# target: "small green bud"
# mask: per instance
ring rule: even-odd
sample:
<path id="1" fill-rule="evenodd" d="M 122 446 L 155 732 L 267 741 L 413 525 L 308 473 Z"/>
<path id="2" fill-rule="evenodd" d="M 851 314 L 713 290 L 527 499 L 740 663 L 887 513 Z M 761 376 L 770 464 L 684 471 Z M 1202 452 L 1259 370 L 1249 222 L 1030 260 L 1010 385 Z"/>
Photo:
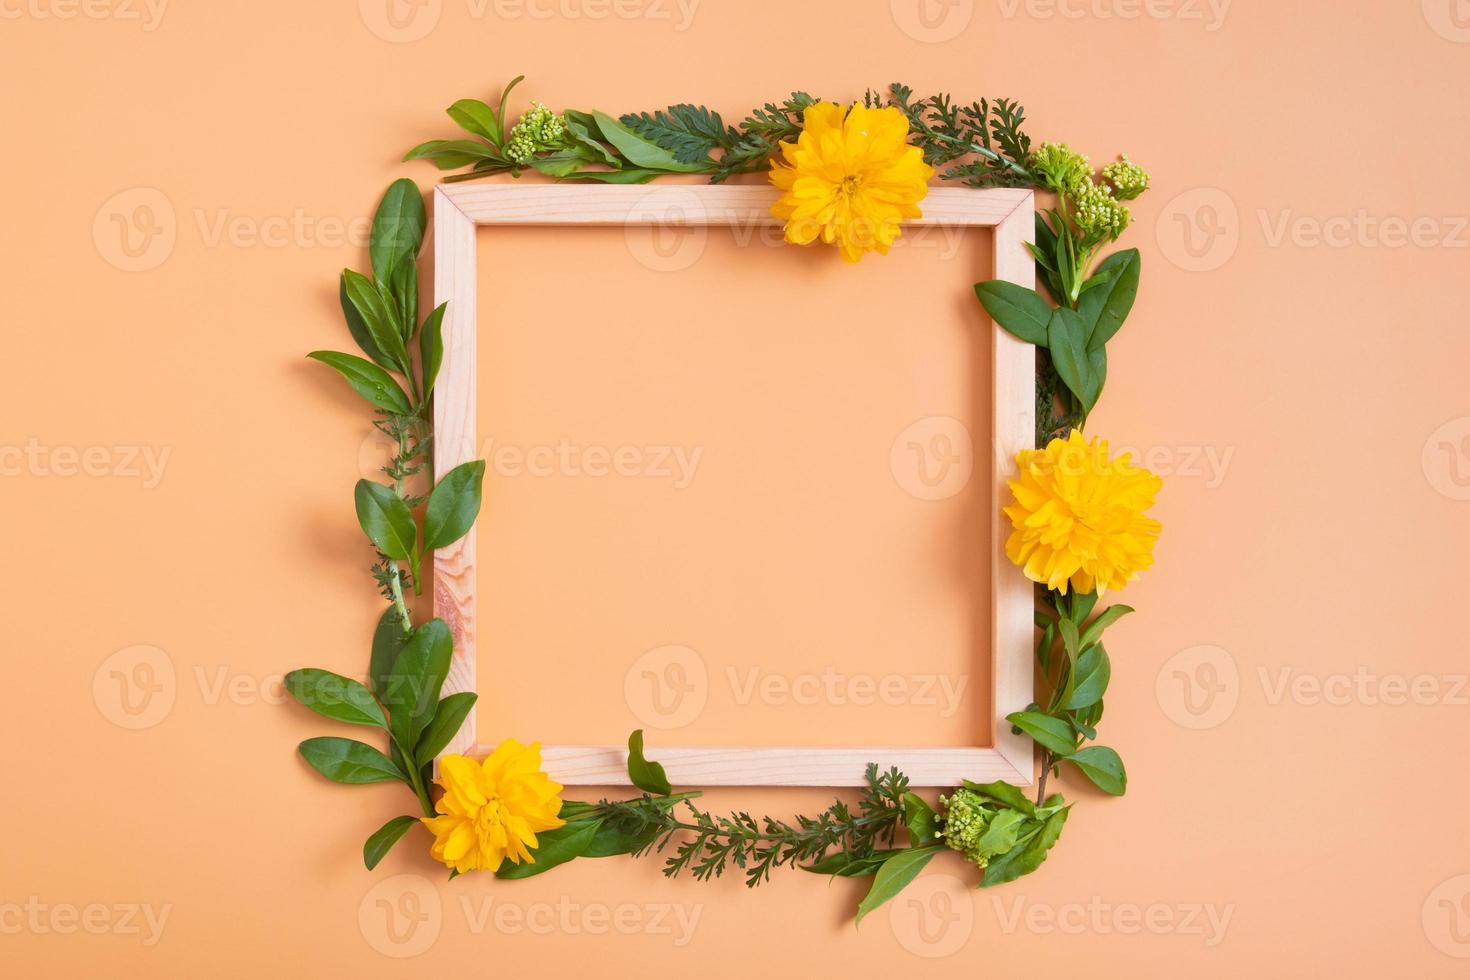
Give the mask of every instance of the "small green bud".
<path id="1" fill-rule="evenodd" d="M 505 150 L 507 156 L 518 163 L 526 164 L 538 153 L 554 150 L 562 147 L 566 129 L 565 120 L 542 103 L 533 101 L 530 107 L 511 130 Z"/>
<path id="2" fill-rule="evenodd" d="M 1033 153 L 1029 162 L 1030 169 L 1048 186 L 1060 193 L 1073 191 L 1092 173 L 1088 157 L 1073 150 L 1066 144 L 1047 143 L 1040 145 Z"/>
<path id="3" fill-rule="evenodd" d="M 1124 153 L 1119 161 L 1105 166 L 1102 171 L 1102 178 L 1111 185 L 1119 201 L 1134 200 L 1149 188 L 1149 174 L 1134 163 Z"/>
<path id="4" fill-rule="evenodd" d="M 1088 177 L 1073 193 L 1073 218 L 1086 244 L 1095 244 L 1105 239 L 1117 240 L 1130 221 L 1129 209 L 1121 204 L 1106 185 L 1097 185 Z"/>

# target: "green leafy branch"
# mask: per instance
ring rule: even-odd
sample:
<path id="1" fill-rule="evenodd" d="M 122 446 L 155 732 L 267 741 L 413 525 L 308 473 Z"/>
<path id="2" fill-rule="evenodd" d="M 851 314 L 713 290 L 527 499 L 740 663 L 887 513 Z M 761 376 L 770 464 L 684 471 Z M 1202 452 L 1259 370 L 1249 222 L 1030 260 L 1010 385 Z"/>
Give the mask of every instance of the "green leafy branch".
<path id="1" fill-rule="evenodd" d="M 477 699 L 473 692 L 441 696 L 454 650 L 449 626 L 437 618 L 415 627 L 404 592 L 405 582 L 421 594 L 423 558 L 465 536 L 481 508 L 484 461 L 467 462 L 446 473 L 423 497 L 412 492 L 409 483 L 428 470 L 430 441 L 428 407 L 443 356 L 443 303 L 419 322 L 416 260 L 422 247 L 427 221 L 422 199 L 413 181 L 398 180 L 387 190 L 375 214 L 370 239 L 371 277 L 345 269 L 340 280 L 341 305 L 349 331 L 366 357 L 331 351 L 316 351 L 308 356 L 330 366 L 375 409 L 374 425 L 394 442 L 395 450 L 384 471 L 389 483 L 360 480 L 353 491 L 358 523 L 378 553 L 373 573 L 388 602 L 372 638 L 368 684 L 319 668 L 296 669 L 286 676 L 286 688 L 299 703 L 334 721 L 379 729 L 387 737 L 386 752 L 361 741 L 337 737 L 310 738 L 299 745 L 300 755 L 320 774 L 340 784 L 365 784 L 397 780 L 409 786 L 425 816 L 435 813 L 429 790 L 433 760 L 452 740 Z M 372 869 L 416 821 L 401 815 L 385 823 L 364 845 L 364 863 Z M 418 359 L 408 353 L 417 339 Z"/>
<path id="2" fill-rule="evenodd" d="M 719 878 L 732 866 L 741 872 L 748 888 L 768 881 L 774 868 L 790 867 L 835 877 L 874 879 L 857 910 L 857 921 L 898 894 L 936 855 L 947 849 L 964 850 L 966 857 L 984 867 L 983 887 L 1005 883 L 1038 869 L 1061 833 L 1069 808 L 1057 794 L 1036 805 L 1010 783 L 964 783 L 960 790 L 976 802 L 963 816 L 969 827 L 985 826 L 979 847 L 963 848 L 945 835 L 959 828 L 953 805 L 943 814 L 910 789 L 907 777 L 895 767 L 882 772 L 876 764 L 866 766 L 865 787 L 854 807 L 839 798 L 817 814 L 784 820 L 740 811 L 720 816 L 695 805 L 701 791 L 675 792 L 661 764 L 645 757 L 642 731 L 634 731 L 628 741 L 628 774 L 642 796 L 624 800 L 564 801 L 560 813 L 566 825 L 538 835 L 535 863 L 503 864 L 496 877 L 507 879 L 531 878 L 575 859 L 670 852 L 662 872 L 672 878 L 686 872 L 701 882 Z"/>
<path id="3" fill-rule="evenodd" d="M 1128 776 L 1118 752 L 1104 745 L 1079 746 L 1097 737 L 1096 726 L 1104 712 L 1104 696 L 1111 678 L 1111 662 L 1101 641 L 1104 630 L 1134 609 L 1116 603 L 1092 617 L 1097 601 L 1096 593 L 1048 593 L 1037 615 L 1038 639 L 1036 649 L 1037 664 L 1051 692 L 1045 704 L 1032 703 L 1026 710 L 1006 716 L 1016 731 L 1029 734 L 1042 750 L 1042 764 L 1037 793 L 1038 804 L 1045 795 L 1048 775 L 1058 772 L 1063 761 L 1073 765 L 1097 787 L 1112 795 L 1124 795 Z"/>

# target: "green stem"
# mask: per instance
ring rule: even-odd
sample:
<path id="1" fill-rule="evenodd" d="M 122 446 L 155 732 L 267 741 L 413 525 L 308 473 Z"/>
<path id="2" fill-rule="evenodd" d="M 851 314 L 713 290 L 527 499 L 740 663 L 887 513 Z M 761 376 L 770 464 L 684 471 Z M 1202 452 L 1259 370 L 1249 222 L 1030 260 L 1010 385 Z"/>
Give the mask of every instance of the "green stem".
<path id="1" fill-rule="evenodd" d="M 401 579 L 401 573 L 397 563 L 390 560 L 389 564 L 392 570 L 391 582 L 390 586 L 393 598 L 393 604 L 399 615 L 400 621 L 405 633 L 411 633 L 413 629 L 412 619 L 404 597 Z"/>
<path id="2" fill-rule="evenodd" d="M 407 750 L 395 736 L 393 741 L 405 761 L 408 771 L 409 783 L 420 803 L 424 811 L 425 816 L 434 816 L 436 812 L 420 773 L 418 764 L 411 750 Z"/>

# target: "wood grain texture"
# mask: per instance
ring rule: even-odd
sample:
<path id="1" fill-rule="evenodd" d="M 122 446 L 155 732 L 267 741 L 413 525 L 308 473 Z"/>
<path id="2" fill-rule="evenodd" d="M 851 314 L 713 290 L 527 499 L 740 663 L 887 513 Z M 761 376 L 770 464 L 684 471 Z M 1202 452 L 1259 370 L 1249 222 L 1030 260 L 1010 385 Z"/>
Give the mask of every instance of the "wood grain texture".
<path id="1" fill-rule="evenodd" d="M 823 748 L 783 747 L 659 747 L 649 749 L 649 755 L 663 765 L 675 788 L 719 786 L 803 786 L 848 787 L 865 785 L 864 772 L 868 763 L 901 768 L 915 786 L 955 786 L 964 778 L 979 782 L 1024 780 L 1028 777 L 994 748 L 906 748 L 884 747 Z M 558 745 L 542 747 L 543 763 L 555 779 L 567 785 L 627 785 L 626 749 L 620 746 Z M 474 755 L 487 755 L 495 746 L 483 744 L 474 746 Z"/>
<path id="2" fill-rule="evenodd" d="M 953 748 L 860 747 L 856 748 L 661 747 L 651 752 L 678 786 L 861 786 L 866 763 L 900 766 L 915 786 L 951 786 L 963 778 L 1029 784 L 1035 780 L 1033 744 L 1026 736 L 1012 734 L 1004 715 L 1023 708 L 1033 699 L 1033 586 L 1004 555 L 1007 527 L 1001 512 L 1016 452 L 1034 441 L 1035 349 L 993 325 L 992 505 L 997 525 L 992 557 L 993 747 Z M 472 458 L 476 450 L 476 226 L 481 225 L 607 226 L 661 224 L 773 226 L 779 224 L 768 211 L 778 192 L 769 186 L 664 185 L 640 187 L 561 184 L 446 184 L 435 189 L 435 304 L 446 302 L 444 360 L 435 394 L 435 472 L 441 473 Z M 992 276 L 1032 287 L 1035 269 L 1025 245 L 1034 236 L 1034 196 L 1030 190 L 934 188 L 924 200 L 924 218 L 915 224 L 996 228 Z M 449 624 L 455 636 L 455 656 L 444 693 L 476 690 L 475 531 L 435 554 L 434 613 Z M 628 785 L 625 750 L 618 746 L 552 745 L 542 748 L 548 773 L 566 785 Z M 487 754 L 494 746 L 476 742 L 474 711 L 444 753 Z"/>
<path id="3" fill-rule="evenodd" d="M 1034 698 L 1033 638 L 1034 634 L 1034 586 L 1004 552 L 1010 529 L 1002 508 L 1009 499 L 1007 481 L 1014 473 L 1014 460 L 1018 451 L 1035 447 L 1035 347 L 992 324 L 993 349 L 993 473 L 992 516 L 996 522 L 992 559 L 993 741 L 996 749 L 1021 776 L 1013 781 L 1027 786 L 1035 779 L 1033 741 L 1023 733 L 1014 734 L 1004 715 L 1025 708 Z M 1026 199 L 1007 219 L 996 227 L 993 254 L 993 278 L 1034 288 L 1035 266 L 1025 244 L 1034 241 L 1034 198 L 1028 190 Z"/>
<path id="4" fill-rule="evenodd" d="M 443 320 L 444 355 L 434 394 L 434 471 L 436 476 L 476 457 L 477 349 L 476 262 L 476 223 L 466 216 L 440 187 L 434 193 L 434 304 L 448 303 Z M 476 634 L 475 563 L 477 532 L 473 527 L 464 538 L 434 553 L 433 612 L 450 627 L 454 642 L 454 655 L 443 694 L 476 691 Z M 464 753 L 475 742 L 476 714 L 472 709 L 458 733 L 441 754 Z"/>
<path id="5" fill-rule="evenodd" d="M 477 224 L 529 225 L 614 226 L 649 224 L 761 227 L 778 226 L 782 223 L 769 212 L 780 191 L 770 185 L 696 185 L 660 184 L 637 186 L 613 186 L 566 184 L 465 183 L 440 186 L 435 193 L 442 194 Z M 991 227 L 1006 221 L 1019 207 L 1029 207 L 1033 196 L 1029 190 L 1005 189 L 981 190 L 943 187 L 931 189 L 922 203 L 923 217 L 909 223 L 916 225 Z"/>

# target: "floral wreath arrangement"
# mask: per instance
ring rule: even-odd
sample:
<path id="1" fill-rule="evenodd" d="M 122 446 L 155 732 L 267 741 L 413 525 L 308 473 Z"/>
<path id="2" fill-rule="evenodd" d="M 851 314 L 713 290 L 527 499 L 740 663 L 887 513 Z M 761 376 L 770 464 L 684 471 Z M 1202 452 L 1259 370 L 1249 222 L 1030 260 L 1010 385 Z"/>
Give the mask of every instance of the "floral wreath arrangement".
<path id="1" fill-rule="evenodd" d="M 1161 486 L 1160 478 L 1082 432 L 1106 380 L 1106 346 L 1131 311 L 1141 272 L 1136 248 L 1098 257 L 1129 225 L 1127 202 L 1147 189 L 1149 176 L 1125 157 L 1095 172 L 1085 157 L 1061 143 L 1031 145 L 1020 104 L 1004 99 L 957 104 L 944 94 L 920 100 L 898 83 L 851 104 L 823 101 L 801 92 L 756 110 L 734 127 L 702 105 L 620 115 L 533 106 L 508 127 L 507 100 L 516 78 L 495 105 L 465 98 L 446 110 L 469 137 L 423 143 L 405 158 L 432 160 L 452 181 L 531 171 L 559 180 L 641 183 L 669 174 L 704 174 L 713 182 L 761 172 L 782 192 L 773 210 L 791 244 L 830 243 L 849 262 L 887 250 L 919 208 L 932 176 L 974 187 L 1025 187 L 1052 194 L 1056 205 L 1037 214 L 1033 254 L 1044 293 L 1001 280 L 976 284 L 977 298 L 997 324 L 1037 348 L 1037 446 L 1018 454 L 1006 553 L 1037 586 L 1037 672 L 1043 699 L 1006 719 L 1038 744 L 1042 765 L 1034 800 L 1009 783 L 964 783 L 930 802 L 911 790 L 904 773 L 869 763 L 861 798 L 790 820 L 708 812 L 696 804 L 700 791 L 675 792 L 661 765 L 646 758 L 641 730 L 628 740 L 628 777 L 641 796 L 586 802 L 570 800 L 542 770 L 539 747 L 507 739 L 482 762 L 455 754 L 439 759 L 437 799 L 433 766 L 476 702 L 473 692 L 440 696 L 453 654 L 452 631 L 439 619 L 416 623 L 405 593 L 421 594 L 423 556 L 466 535 L 480 511 L 484 461 L 469 462 L 433 479 L 429 405 L 443 353 L 441 305 L 420 321 L 416 262 L 428 222 L 417 185 L 401 178 L 388 189 L 373 219 L 368 273 L 342 272 L 339 297 L 349 332 L 366 357 L 323 350 L 308 355 L 336 370 L 376 411 L 373 423 L 395 446 L 382 482 L 359 480 L 354 492 L 357 520 L 378 554 L 372 573 L 388 603 L 372 638 L 366 684 L 316 667 L 292 671 L 286 685 L 296 700 L 329 719 L 380 730 L 387 751 L 340 736 L 307 739 L 298 749 L 310 767 L 339 784 L 403 782 L 423 814 L 395 816 L 364 842 L 363 859 L 369 870 L 417 823 L 433 835 L 430 854 L 456 875 L 485 870 L 507 880 L 539 874 L 575 859 L 667 853 L 662 872 L 709 880 L 734 865 L 754 887 L 783 865 L 825 875 L 873 878 L 857 919 L 897 895 L 938 852 L 954 849 L 980 869 L 982 887 L 1008 882 L 1038 869 L 1059 837 L 1072 806 L 1046 785 L 1068 763 L 1108 795 L 1126 792 L 1126 769 L 1115 750 L 1095 742 L 1112 669 L 1102 634 L 1131 608 L 1097 603 L 1150 566 L 1160 524 L 1145 515 Z"/>

